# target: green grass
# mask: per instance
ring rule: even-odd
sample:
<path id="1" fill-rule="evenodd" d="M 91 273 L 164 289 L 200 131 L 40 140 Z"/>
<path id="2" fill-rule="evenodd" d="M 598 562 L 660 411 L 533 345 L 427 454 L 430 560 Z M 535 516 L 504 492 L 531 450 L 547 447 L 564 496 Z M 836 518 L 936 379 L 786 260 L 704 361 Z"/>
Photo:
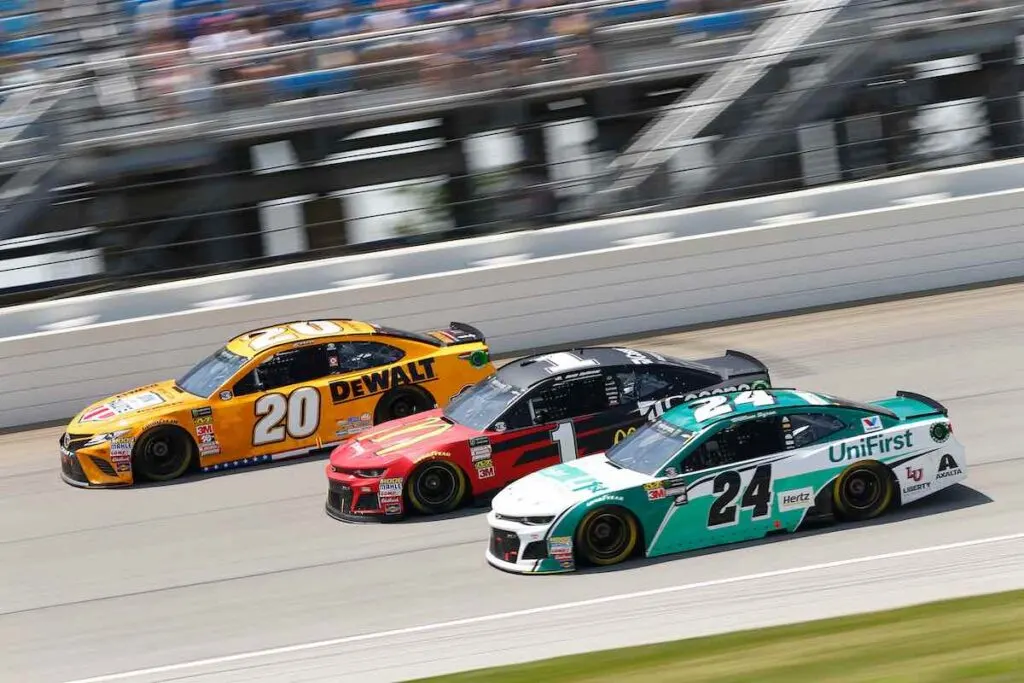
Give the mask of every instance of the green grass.
<path id="1" fill-rule="evenodd" d="M 419 682 L 452 683 L 651 683 L 808 683 L 1024 683 L 1024 590 L 1005 593 L 931 603 L 908 608 L 756 630 L 585 654 L 424 679 Z"/>

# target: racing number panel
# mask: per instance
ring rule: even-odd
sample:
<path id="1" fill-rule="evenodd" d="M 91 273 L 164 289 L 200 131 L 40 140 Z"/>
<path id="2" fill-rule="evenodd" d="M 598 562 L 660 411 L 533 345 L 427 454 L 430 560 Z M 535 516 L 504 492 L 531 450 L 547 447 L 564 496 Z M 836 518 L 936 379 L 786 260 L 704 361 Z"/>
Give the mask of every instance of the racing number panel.
<path id="1" fill-rule="evenodd" d="M 528 474 L 549 466 L 607 450 L 646 421 L 637 409 L 637 402 L 624 395 L 615 377 L 622 369 L 612 367 L 553 378 L 536 387 L 514 404 L 498 422 L 506 431 L 491 431 L 485 438 L 489 443 L 491 469 L 479 466 L 481 460 L 473 456 L 469 474 L 474 495 L 486 494 Z"/>

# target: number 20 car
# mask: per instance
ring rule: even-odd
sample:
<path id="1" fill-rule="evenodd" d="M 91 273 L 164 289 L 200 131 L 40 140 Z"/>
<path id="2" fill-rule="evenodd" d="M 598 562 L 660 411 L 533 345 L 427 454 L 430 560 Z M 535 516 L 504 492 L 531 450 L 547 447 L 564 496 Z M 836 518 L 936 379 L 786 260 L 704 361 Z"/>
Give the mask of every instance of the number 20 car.
<path id="1" fill-rule="evenodd" d="M 602 454 L 543 469 L 509 485 L 494 498 L 488 520 L 491 530 L 486 559 L 495 567 L 516 573 L 559 573 L 585 566 L 617 564 L 636 554 L 652 557 L 761 538 L 772 532 L 793 532 L 808 520 L 861 520 L 876 517 L 894 506 L 927 497 L 966 478 L 965 448 L 955 439 L 946 408 L 928 397 L 901 391 L 895 396 L 865 404 L 807 391 L 770 389 L 717 395 L 676 407 Z"/>
<path id="2" fill-rule="evenodd" d="M 90 406 L 74 417 L 60 441 L 62 477 L 69 484 L 84 487 L 125 486 L 140 480 L 163 481 L 178 478 L 191 468 L 209 472 L 300 456 L 333 445 L 374 425 L 447 404 L 459 391 L 493 372 L 486 341 L 480 330 L 458 322 L 423 334 L 347 319 L 290 322 L 241 334 L 176 380 L 160 382 L 111 397 Z"/>

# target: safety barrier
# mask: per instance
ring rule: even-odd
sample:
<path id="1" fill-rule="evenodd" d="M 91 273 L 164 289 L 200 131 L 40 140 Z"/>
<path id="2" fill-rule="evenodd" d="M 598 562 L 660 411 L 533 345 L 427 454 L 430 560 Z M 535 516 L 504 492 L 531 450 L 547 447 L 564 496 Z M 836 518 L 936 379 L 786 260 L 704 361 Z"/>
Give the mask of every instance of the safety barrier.
<path id="1" fill-rule="evenodd" d="M 344 269 L 339 261 L 243 275 L 92 298 L 91 303 L 60 302 L 22 307 L 33 311 L 134 301 L 131 314 L 143 313 L 144 303 L 177 302 L 182 310 L 0 339 L 0 428 L 68 417 L 96 398 L 143 383 L 173 377 L 241 331 L 286 320 L 354 317 L 410 329 L 423 329 L 460 319 L 482 328 L 497 353 L 804 308 L 1024 275 L 1024 227 L 1018 218 L 1024 207 L 1024 185 L 978 195 L 980 180 L 1005 185 L 1024 168 L 1021 162 L 953 170 L 668 213 L 622 218 L 590 224 L 356 257 Z M 197 287 L 209 299 L 224 293 L 223 284 L 262 294 L 257 281 L 289 279 L 309 284 L 307 290 L 255 301 L 213 301 L 207 308 L 190 308 Z M 324 283 L 342 272 L 381 272 L 380 267 L 398 276 L 379 282 Z M 320 281 L 311 276 L 318 268 L 332 274 Z M 973 196 L 956 196 L 958 190 L 974 190 Z M 417 271 L 410 263 L 431 264 Z"/>

